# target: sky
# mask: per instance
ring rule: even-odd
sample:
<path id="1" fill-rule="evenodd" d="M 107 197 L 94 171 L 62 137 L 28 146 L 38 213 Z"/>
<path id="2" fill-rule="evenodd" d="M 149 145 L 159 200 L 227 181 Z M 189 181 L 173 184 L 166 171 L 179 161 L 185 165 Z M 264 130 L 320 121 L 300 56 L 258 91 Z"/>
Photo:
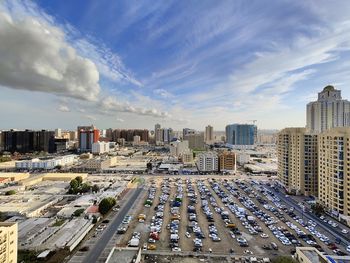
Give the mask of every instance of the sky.
<path id="1" fill-rule="evenodd" d="M 328 83 L 342 90 L 343 98 L 350 99 L 350 1 L 307 0 L 303 1 L 285 0 L 183 1 L 99 0 L 77 0 L 73 1 L 43 0 L 32 1 L 0 0 L 0 129 L 52 129 L 56 128 L 74 129 L 79 125 L 93 124 L 100 128 L 153 128 L 156 123 L 178 130 L 187 127 L 202 130 L 209 124 L 216 130 L 224 130 L 225 126 L 232 123 L 251 123 L 255 119 L 260 129 L 281 129 L 285 127 L 305 126 L 305 109 L 308 102 L 316 100 L 318 94 Z"/>

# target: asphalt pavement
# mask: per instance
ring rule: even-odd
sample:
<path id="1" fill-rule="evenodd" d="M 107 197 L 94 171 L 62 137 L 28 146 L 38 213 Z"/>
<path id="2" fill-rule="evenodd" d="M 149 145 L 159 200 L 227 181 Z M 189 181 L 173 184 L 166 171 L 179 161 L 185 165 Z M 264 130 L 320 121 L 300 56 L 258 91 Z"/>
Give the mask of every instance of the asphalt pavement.
<path id="1" fill-rule="evenodd" d="M 104 230 L 100 238 L 95 244 L 93 247 L 91 247 L 88 253 L 83 261 L 83 263 L 94 263 L 98 261 L 98 259 L 109 242 L 115 234 L 119 226 L 122 222 L 124 218 L 128 213 L 130 209 L 139 197 L 143 189 L 142 187 L 130 191 L 135 191 L 132 195 L 122 207 L 119 211 L 118 213 L 110 223 L 108 223 L 108 227 Z"/>
<path id="2" fill-rule="evenodd" d="M 350 239 L 347 235 L 342 233 L 339 229 L 335 228 L 324 222 L 318 217 L 314 214 L 307 211 L 302 211 L 301 207 L 298 206 L 297 202 L 293 199 L 289 197 L 285 197 L 285 195 L 282 191 L 277 192 L 272 188 L 270 187 L 269 189 L 274 192 L 277 197 L 281 199 L 284 203 L 287 203 L 290 207 L 294 207 L 294 212 L 297 211 L 300 216 L 304 217 L 304 219 L 310 219 L 317 223 L 317 226 L 328 233 L 329 235 L 333 237 L 333 241 L 334 243 L 336 237 L 340 237 L 342 244 L 346 247 L 349 243 L 350 245 Z"/>

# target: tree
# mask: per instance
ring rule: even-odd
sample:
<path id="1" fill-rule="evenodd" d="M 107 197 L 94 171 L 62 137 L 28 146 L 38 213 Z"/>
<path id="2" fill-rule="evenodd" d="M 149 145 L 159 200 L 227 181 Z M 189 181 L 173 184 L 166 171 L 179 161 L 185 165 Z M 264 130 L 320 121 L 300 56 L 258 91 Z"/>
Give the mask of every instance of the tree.
<path id="1" fill-rule="evenodd" d="M 92 191 L 95 192 L 99 192 L 100 189 L 98 185 L 94 184 L 92 187 Z"/>
<path id="2" fill-rule="evenodd" d="M 75 210 L 73 214 L 73 216 L 79 217 L 77 216 L 79 216 L 83 213 L 85 209 L 84 208 L 80 208 L 80 209 Z"/>
<path id="3" fill-rule="evenodd" d="M 74 179 L 76 179 L 80 187 L 80 185 L 81 185 L 83 180 L 81 176 L 78 176 Z"/>
<path id="4" fill-rule="evenodd" d="M 70 183 L 70 188 L 73 190 L 78 189 L 79 185 L 79 183 L 77 179 L 72 179 Z"/>
<path id="5" fill-rule="evenodd" d="M 6 191 L 5 194 L 5 195 L 9 196 L 10 195 L 15 195 L 16 193 L 16 191 L 14 190 L 8 190 L 10 191 Z"/>
<path id="6" fill-rule="evenodd" d="M 107 197 L 107 198 L 102 199 L 100 203 L 99 204 L 99 212 L 103 215 L 107 214 L 112 207 L 116 204 L 116 200 L 115 199 L 111 197 Z"/>
<path id="7" fill-rule="evenodd" d="M 89 192 L 91 188 L 91 185 L 87 183 L 83 183 L 81 186 L 81 192 L 84 193 Z"/>
<path id="8" fill-rule="evenodd" d="M 323 205 L 319 204 L 321 203 L 316 203 L 317 204 L 313 204 L 311 207 L 312 211 L 317 215 L 320 215 L 324 213 L 324 209 Z"/>
<path id="9" fill-rule="evenodd" d="M 271 263 L 297 263 L 297 261 L 290 256 L 279 256 L 277 257 L 273 259 L 272 259 Z"/>

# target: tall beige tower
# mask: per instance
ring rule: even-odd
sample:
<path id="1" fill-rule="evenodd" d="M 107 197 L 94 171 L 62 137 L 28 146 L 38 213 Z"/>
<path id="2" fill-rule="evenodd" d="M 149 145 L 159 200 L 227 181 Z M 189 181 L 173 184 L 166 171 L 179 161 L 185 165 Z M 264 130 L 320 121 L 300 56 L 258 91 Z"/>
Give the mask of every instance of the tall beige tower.
<path id="1" fill-rule="evenodd" d="M 210 144 L 214 142 L 214 134 L 213 127 L 209 125 L 207 127 L 206 125 L 205 132 L 205 143 Z"/>
<path id="2" fill-rule="evenodd" d="M 323 133 L 319 137 L 319 200 L 329 211 L 350 223 L 350 145 L 350 128 L 346 128 L 335 128 Z"/>
<path id="3" fill-rule="evenodd" d="M 0 222 L 0 262 L 3 263 L 17 263 L 17 250 L 18 234 L 17 223 L 9 222 Z"/>
<path id="4" fill-rule="evenodd" d="M 317 176 L 317 135 L 308 133 L 305 128 L 287 128 L 279 132 L 277 138 L 278 169 L 278 176 L 280 181 L 287 191 L 297 194 L 312 195 L 317 196 L 318 191 Z"/>

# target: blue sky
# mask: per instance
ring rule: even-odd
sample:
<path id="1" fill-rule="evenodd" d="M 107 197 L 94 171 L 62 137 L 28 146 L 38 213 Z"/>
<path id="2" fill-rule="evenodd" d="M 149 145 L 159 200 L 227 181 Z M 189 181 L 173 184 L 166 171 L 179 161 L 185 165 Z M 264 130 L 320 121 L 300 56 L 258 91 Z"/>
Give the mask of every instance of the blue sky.
<path id="1" fill-rule="evenodd" d="M 270 129 L 305 125 L 305 104 L 315 99 L 324 86 L 331 84 L 342 90 L 343 98 L 350 98 L 350 1 L 291 1 L 283 0 L 231 1 L 113 1 L 106 0 L 94 1 L 79 0 L 71 1 L 4 1 L 0 2 L 0 111 L 0 128 L 63 128 L 72 129 L 79 125 L 93 123 L 101 128 L 152 128 L 156 122 L 175 129 L 189 127 L 201 130 L 208 124 L 213 125 L 215 130 L 224 130 L 225 124 L 256 120 L 259 128 Z"/>

